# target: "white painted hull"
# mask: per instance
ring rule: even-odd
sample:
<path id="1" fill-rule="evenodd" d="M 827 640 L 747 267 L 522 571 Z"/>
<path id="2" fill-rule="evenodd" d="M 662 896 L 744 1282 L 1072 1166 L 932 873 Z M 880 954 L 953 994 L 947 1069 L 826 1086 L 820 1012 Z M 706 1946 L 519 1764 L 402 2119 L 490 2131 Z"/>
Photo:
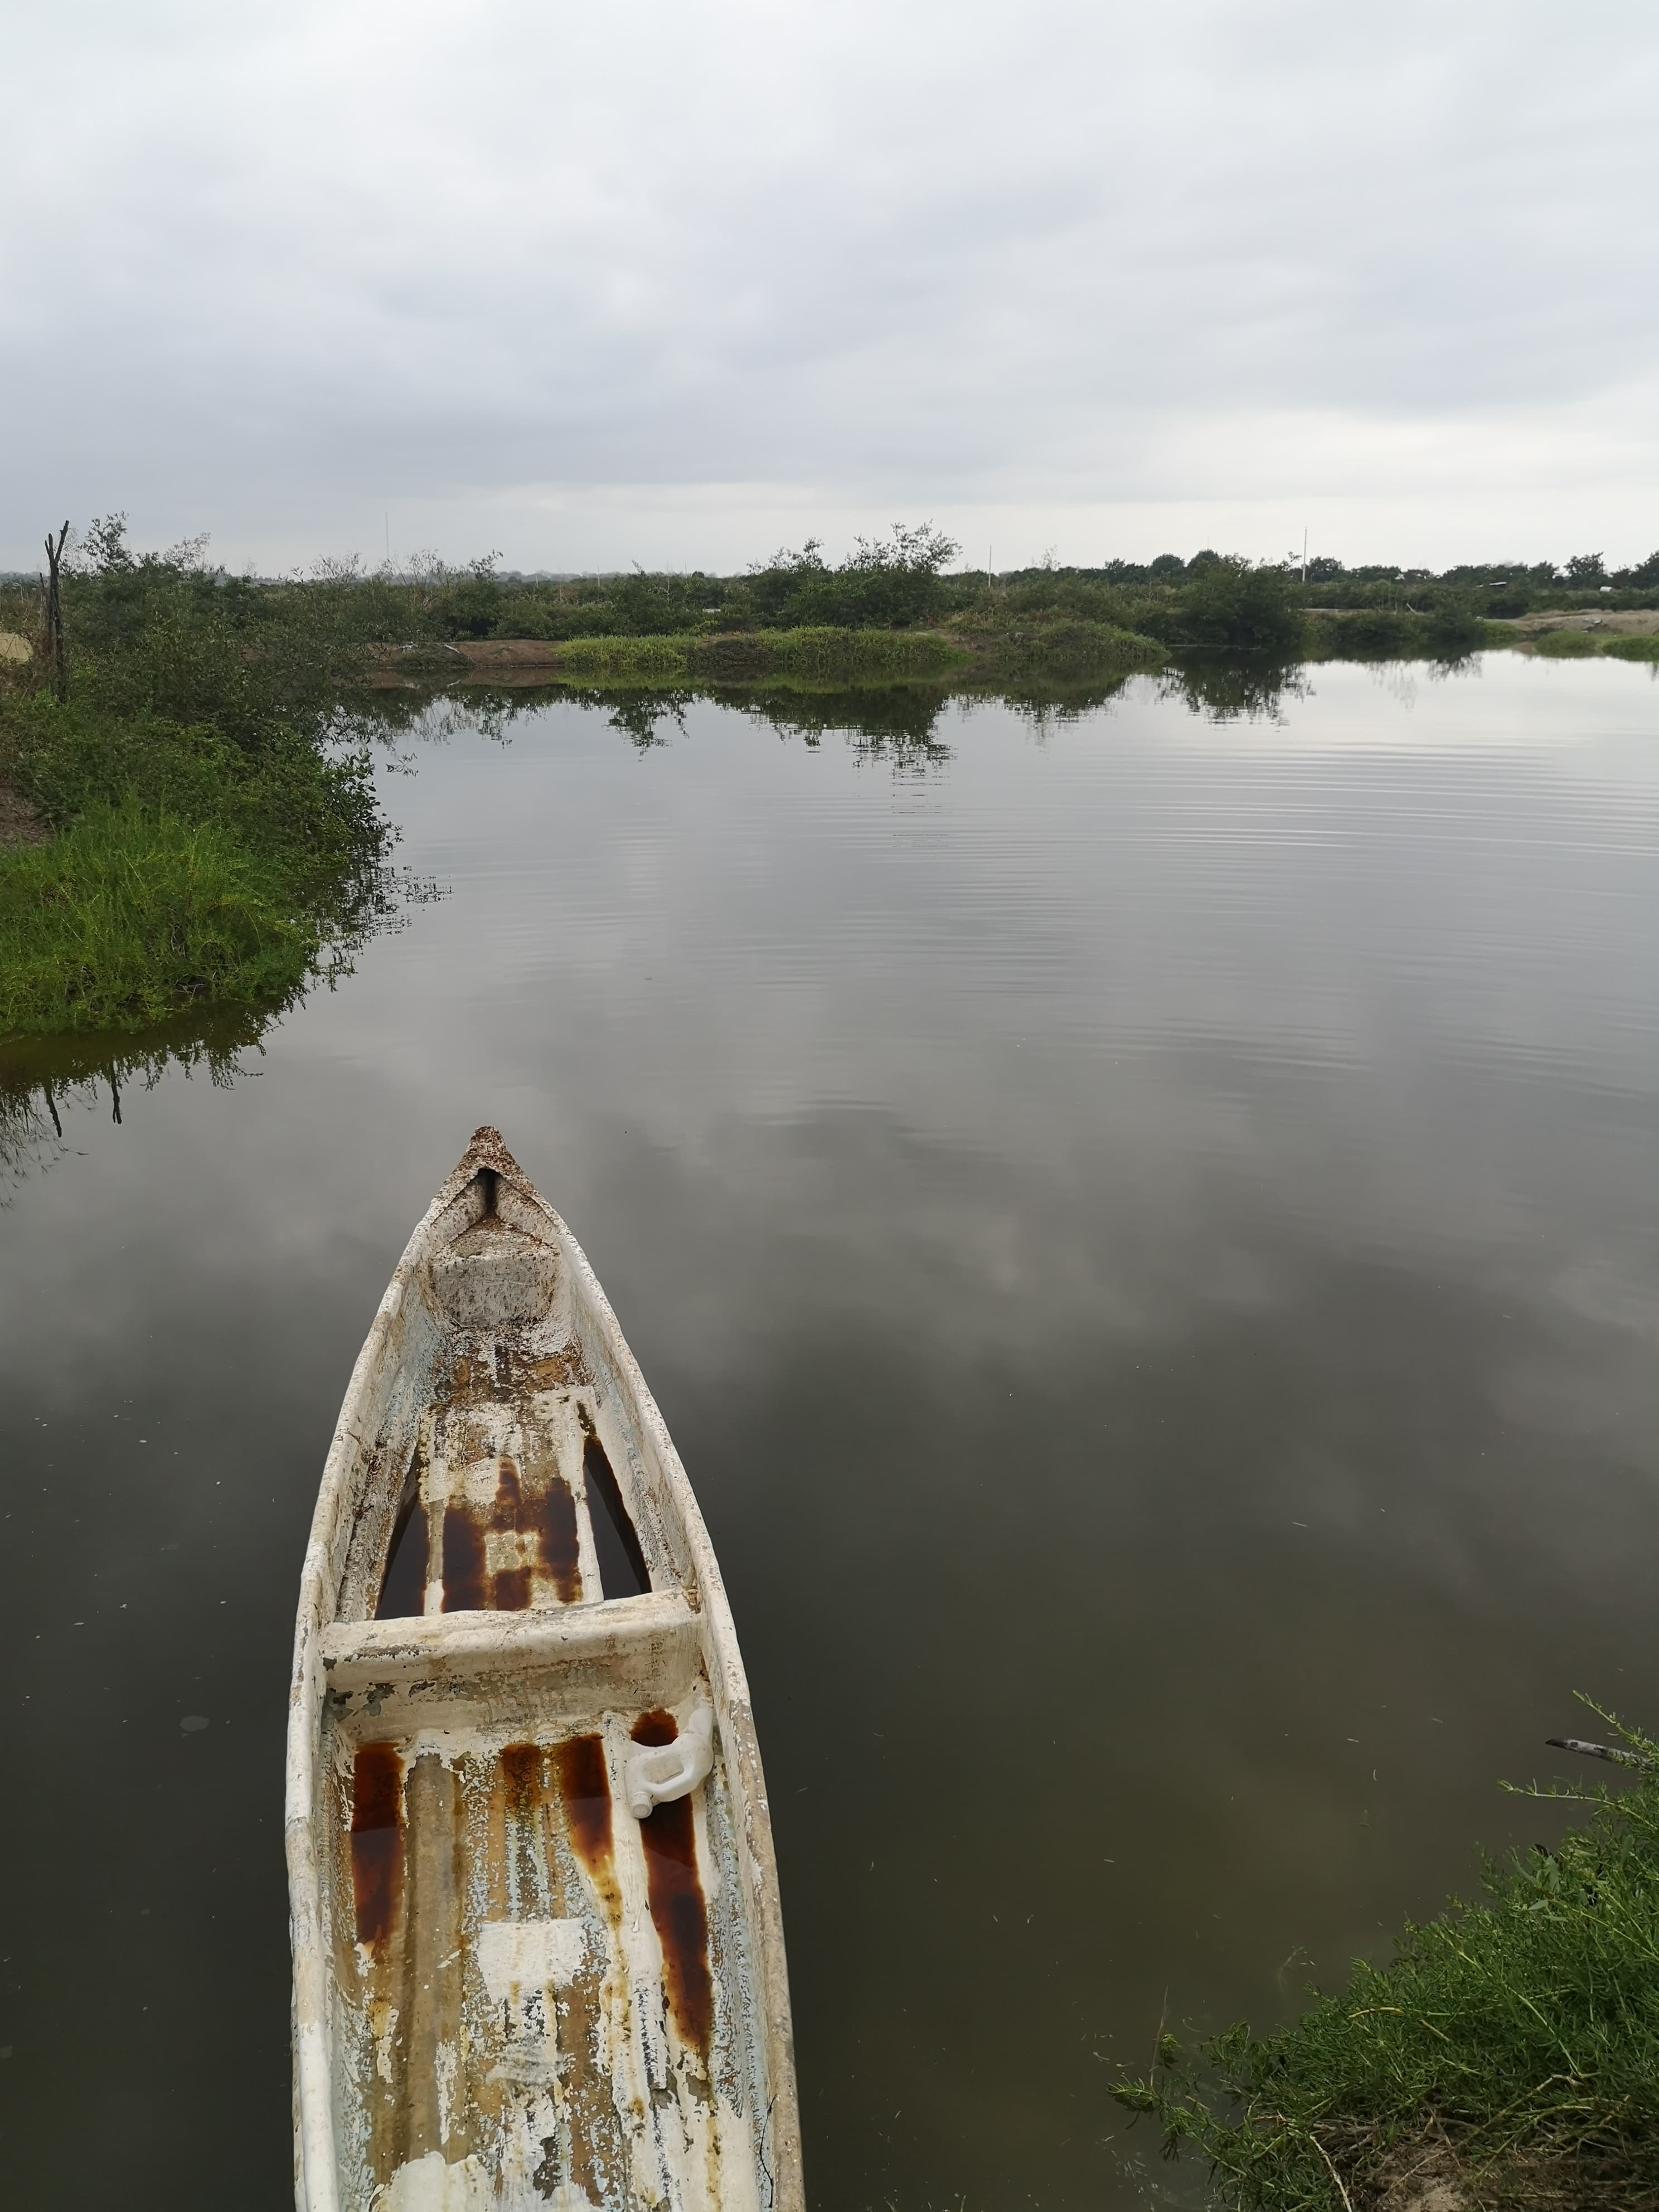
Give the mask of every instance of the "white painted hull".
<path id="1" fill-rule="evenodd" d="M 296 2204 L 310 2212 L 804 2212 L 781 1923 L 764 1784 L 736 1636 L 708 1538 L 680 1461 L 596 1279 L 571 1235 L 489 1129 L 480 1130 L 409 1243 L 353 1374 L 324 1474 L 302 1580 L 290 1701 L 286 1820 L 293 1936 Z"/>

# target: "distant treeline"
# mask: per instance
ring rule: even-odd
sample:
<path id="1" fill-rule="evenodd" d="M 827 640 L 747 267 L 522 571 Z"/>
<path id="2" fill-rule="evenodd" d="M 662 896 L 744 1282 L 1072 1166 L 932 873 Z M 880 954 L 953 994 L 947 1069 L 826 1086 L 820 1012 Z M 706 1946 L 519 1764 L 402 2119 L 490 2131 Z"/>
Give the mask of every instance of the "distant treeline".
<path id="1" fill-rule="evenodd" d="M 1659 605 L 1659 552 L 1629 568 L 1607 569 L 1601 555 L 1577 555 L 1566 562 L 1462 564 L 1441 572 L 1378 564 L 1350 568 L 1327 556 L 1300 564 L 1259 564 L 1213 551 L 1088 567 L 1048 564 L 994 574 L 951 567 L 961 549 L 931 525 L 901 526 L 831 562 L 816 540 L 738 573 L 644 571 L 556 579 L 504 573 L 493 556 L 459 567 L 425 558 L 402 570 L 325 563 L 307 578 L 264 580 L 231 575 L 206 562 L 204 541 L 164 555 L 133 556 L 121 517 L 91 526 L 65 586 L 72 619 L 106 635 L 165 590 L 212 593 L 215 626 L 246 635 L 300 632 L 332 653 L 372 646 L 508 639 L 547 641 L 811 630 L 944 630 L 973 650 L 994 636 L 1038 642 L 1063 623 L 1139 635 L 1173 649 L 1300 651 L 1305 617 L 1339 613 L 1400 617 L 1389 650 L 1426 641 L 1419 623 L 1438 626 L 1429 648 L 1471 649 L 1482 641 L 1477 624 L 1545 611 Z"/>
<path id="2" fill-rule="evenodd" d="M 511 640 L 545 644 L 555 674 L 573 682 L 729 682 L 778 677 L 846 682 L 955 672 L 966 680 L 1010 681 L 1127 670 L 1214 653 L 1291 661 L 1310 658 L 1455 659 L 1516 635 L 1494 627 L 1528 614 L 1659 606 L 1659 556 L 1610 572 L 1599 555 L 1577 555 L 1565 564 L 1465 564 L 1438 573 L 1316 557 L 1306 563 L 1257 563 L 1212 550 L 1089 568 L 1049 564 L 995 574 L 953 568 L 960 548 L 932 525 L 899 526 L 832 562 L 813 539 L 737 574 L 643 571 L 561 579 L 505 574 L 492 556 L 459 568 L 426 558 L 402 570 L 336 562 L 286 580 L 234 575 L 210 562 L 204 539 L 155 554 L 132 550 L 123 516 L 94 522 L 72 547 L 63 580 L 63 611 L 70 653 L 98 662 L 107 683 L 139 680 L 148 709 L 187 723 L 201 716 L 226 729 L 280 702 L 291 718 L 314 715 L 387 658 L 432 654 L 435 677 L 449 647 Z M 41 638 L 38 586 L 23 579 L 0 587 L 0 626 Z"/>
<path id="3" fill-rule="evenodd" d="M 363 635 L 404 641 L 514 638 L 548 640 L 812 629 L 894 629 L 934 627 L 976 637 L 1078 621 L 1153 637 L 1170 648 L 1298 649 L 1297 616 L 1336 611 L 1442 618 L 1468 649 L 1480 641 L 1473 623 L 1551 609 L 1659 605 L 1659 552 L 1633 568 L 1608 571 L 1599 556 L 1577 556 L 1559 570 L 1549 563 L 1462 565 L 1441 573 L 1314 559 L 1306 567 L 1259 565 L 1205 549 L 1186 561 L 1170 553 L 1143 564 L 1114 561 L 1096 568 L 1048 564 L 994 574 L 948 567 L 959 549 L 927 526 L 896 529 L 888 541 L 861 541 L 848 557 L 831 564 L 814 541 L 738 574 L 643 571 L 553 580 L 509 575 L 488 559 L 459 569 L 426 562 L 410 573 L 332 571 L 317 580 L 323 586 L 350 580 Z"/>

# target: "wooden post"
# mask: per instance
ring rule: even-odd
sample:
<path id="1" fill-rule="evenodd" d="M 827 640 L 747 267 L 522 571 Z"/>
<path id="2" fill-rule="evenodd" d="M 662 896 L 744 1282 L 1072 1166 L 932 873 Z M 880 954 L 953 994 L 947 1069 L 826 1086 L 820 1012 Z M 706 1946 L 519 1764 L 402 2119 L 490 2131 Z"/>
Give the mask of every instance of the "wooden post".
<path id="1" fill-rule="evenodd" d="M 68 696 L 69 679 L 61 598 L 61 562 L 70 525 L 65 520 L 55 542 L 49 533 L 45 541 L 49 571 L 44 581 L 46 647 L 52 665 L 53 691 L 61 701 Z"/>

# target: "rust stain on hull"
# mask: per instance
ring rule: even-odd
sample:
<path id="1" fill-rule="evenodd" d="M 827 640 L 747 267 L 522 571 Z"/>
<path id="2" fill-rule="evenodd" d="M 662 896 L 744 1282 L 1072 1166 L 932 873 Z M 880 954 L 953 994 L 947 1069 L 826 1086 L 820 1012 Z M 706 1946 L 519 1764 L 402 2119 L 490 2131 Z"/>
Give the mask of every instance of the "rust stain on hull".
<path id="1" fill-rule="evenodd" d="M 714 1993 L 709 1966 L 708 1913 L 698 1871 L 692 1801 L 684 1797 L 657 1806 L 639 1826 L 646 1863 L 650 1915 L 661 1947 L 669 2007 L 684 2041 L 700 2053 L 707 2056 L 714 2021 Z M 657 1708 L 641 1715 L 630 1729 L 631 1741 L 642 1746 L 662 1747 L 678 1740 L 678 1725 L 671 1713 Z"/>
<path id="2" fill-rule="evenodd" d="M 596 1733 L 569 1737 L 554 1749 L 553 1757 L 571 1840 L 582 1863 L 597 1883 L 614 1893 L 615 1885 L 612 1844 L 612 1802 L 603 1742 Z"/>
<path id="3" fill-rule="evenodd" d="M 446 1506 L 443 1516 L 441 1560 L 442 1610 L 447 1613 L 483 1609 L 486 1600 L 486 1567 L 484 1536 L 475 1515 L 465 1504 L 453 1503 Z"/>
<path id="4" fill-rule="evenodd" d="M 583 1587 L 580 1567 L 580 1536 L 574 1499 L 562 1476 L 550 1474 L 534 1506 L 534 1529 L 542 1570 L 562 1604 L 579 1602 Z"/>
<path id="5" fill-rule="evenodd" d="M 708 1913 L 697 1869 L 692 1803 L 685 1798 L 658 1806 L 640 1826 L 647 1866 L 650 1913 L 662 1948 L 665 1983 L 671 2010 L 684 2042 L 706 2057 L 714 2026 L 714 1991 L 709 1966 Z"/>
<path id="6" fill-rule="evenodd" d="M 516 1535 L 520 1533 L 522 1498 L 518 1468 L 512 1460 L 504 1456 L 500 1461 L 496 1491 L 489 1534 Z M 492 1577 L 489 1592 L 490 1608 L 498 1611 L 522 1611 L 531 1601 L 531 1572 L 527 1565 L 520 1564 L 496 1570 Z"/>
<path id="7" fill-rule="evenodd" d="M 355 1754 L 351 1820 L 351 1860 L 356 1941 L 371 1946 L 380 1942 L 391 1929 L 402 1902 L 404 1819 L 401 1762 L 395 1745 L 375 1742 L 359 1748 Z"/>

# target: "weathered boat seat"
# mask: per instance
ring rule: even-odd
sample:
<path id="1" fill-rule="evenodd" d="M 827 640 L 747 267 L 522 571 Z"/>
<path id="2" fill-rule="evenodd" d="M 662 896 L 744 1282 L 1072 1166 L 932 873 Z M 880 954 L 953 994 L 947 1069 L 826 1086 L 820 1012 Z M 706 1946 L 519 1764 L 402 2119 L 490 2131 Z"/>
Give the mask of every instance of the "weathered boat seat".
<path id="1" fill-rule="evenodd" d="M 486 1611 L 334 1623 L 321 1632 L 320 1651 L 327 1687 L 337 1694 L 465 1683 L 483 1674 L 531 1673 L 543 1668 L 581 1668 L 584 1687 L 612 1681 L 621 1701 L 635 1680 L 660 1690 L 682 1672 L 689 1686 L 697 1663 L 699 1624 L 696 1613 L 681 1591 L 665 1591 L 581 1605 L 543 1607 L 511 1613 Z"/>

